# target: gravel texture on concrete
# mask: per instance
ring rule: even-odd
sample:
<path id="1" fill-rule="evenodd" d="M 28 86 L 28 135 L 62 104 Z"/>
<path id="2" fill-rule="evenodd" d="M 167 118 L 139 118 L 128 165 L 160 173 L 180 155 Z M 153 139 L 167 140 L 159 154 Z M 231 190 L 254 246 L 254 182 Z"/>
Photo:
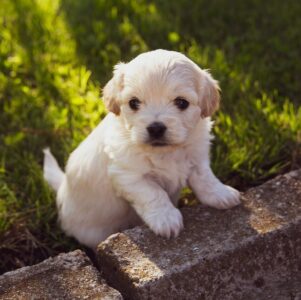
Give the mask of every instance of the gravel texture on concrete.
<path id="1" fill-rule="evenodd" d="M 37 265 L 26 267 L 10 272 L 6 273 L 0 277 L 0 299 L 9 299 L 13 300 L 18 299 L 68 299 L 72 300 L 81 299 L 101 299 L 108 300 L 123 299 L 120 293 L 107 285 L 89 259 L 81 250 L 59 255 L 53 258 L 50 258 Z"/>
<path id="2" fill-rule="evenodd" d="M 301 170 L 277 177 L 258 187 L 252 188 L 242 195 L 242 205 L 229 210 L 221 211 L 199 205 L 182 209 L 184 220 L 185 229 L 178 238 L 169 240 L 156 236 L 145 226 L 137 227 L 112 236 L 98 246 L 98 262 L 108 283 L 117 289 L 128 299 L 265 299 L 301 299 Z"/>

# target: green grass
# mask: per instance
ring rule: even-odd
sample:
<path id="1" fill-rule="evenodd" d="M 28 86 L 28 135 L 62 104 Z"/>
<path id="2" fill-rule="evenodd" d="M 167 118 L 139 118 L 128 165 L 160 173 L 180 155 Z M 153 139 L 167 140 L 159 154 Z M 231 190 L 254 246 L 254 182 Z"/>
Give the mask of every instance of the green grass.
<path id="1" fill-rule="evenodd" d="M 262 2 L 258 0 L 234 1 L 215 0 L 210 2 L 206 1 L 120 0 L 113 1 L 97 0 L 78 1 L 70 0 L 2 0 L 0 4 L 0 257 L 0 272 L 36 262 L 62 251 L 67 251 L 79 246 L 64 235 L 57 226 L 54 195 L 42 179 L 42 148 L 49 146 L 63 165 L 71 151 L 104 116 L 105 111 L 100 99 L 100 89 L 111 76 L 112 66 L 120 60 L 127 61 L 143 51 L 159 48 L 178 50 L 186 54 L 203 68 L 209 68 L 216 79 L 220 81 L 223 102 L 221 109 L 215 116 L 215 138 L 212 151 L 212 166 L 221 179 L 242 189 L 262 182 L 270 177 L 301 165 L 301 110 L 300 106 L 301 42 L 301 4 L 294 0 Z"/>

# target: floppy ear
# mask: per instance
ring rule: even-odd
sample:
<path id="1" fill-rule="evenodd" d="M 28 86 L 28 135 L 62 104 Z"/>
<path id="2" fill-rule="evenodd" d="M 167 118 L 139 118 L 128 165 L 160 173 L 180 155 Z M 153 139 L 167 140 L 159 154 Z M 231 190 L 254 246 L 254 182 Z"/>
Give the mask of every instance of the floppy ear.
<path id="1" fill-rule="evenodd" d="M 124 63 L 120 63 L 116 65 L 115 65 L 112 79 L 107 83 L 103 89 L 103 101 L 107 109 L 117 115 L 119 115 L 120 111 L 119 101 L 120 93 L 122 90 L 124 85 L 123 80 L 124 82 L 124 68 L 125 64 Z"/>
<path id="2" fill-rule="evenodd" d="M 200 79 L 199 78 L 198 85 L 199 103 L 201 110 L 201 117 L 203 118 L 211 116 L 214 112 L 218 109 L 220 101 L 220 88 L 217 81 L 215 80 L 207 70 L 203 70 L 199 68 L 198 67 L 198 71 Z"/>

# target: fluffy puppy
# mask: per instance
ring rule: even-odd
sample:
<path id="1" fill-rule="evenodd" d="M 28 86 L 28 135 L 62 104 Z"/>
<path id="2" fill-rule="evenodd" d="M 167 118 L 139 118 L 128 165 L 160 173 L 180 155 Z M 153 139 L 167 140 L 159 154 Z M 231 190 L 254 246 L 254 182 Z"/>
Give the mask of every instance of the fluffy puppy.
<path id="1" fill-rule="evenodd" d="M 162 50 L 143 53 L 128 63 L 121 63 L 115 66 L 113 77 L 103 89 L 103 101 L 110 112 L 103 120 L 70 156 L 64 174 L 49 151 L 45 150 L 44 175 L 49 184 L 57 191 L 57 204 L 62 228 L 67 234 L 73 236 L 81 243 L 93 248 L 111 234 L 138 224 L 143 220 L 156 234 L 166 237 L 177 236 L 183 227 L 182 213 L 176 208 L 180 190 L 188 185 L 202 203 L 220 209 L 226 209 L 239 204 L 239 192 L 229 186 L 222 184 L 211 171 L 209 157 L 211 121 L 210 117 L 219 105 L 219 89 L 218 84 L 207 71 L 201 69 L 187 57 L 177 52 Z"/>

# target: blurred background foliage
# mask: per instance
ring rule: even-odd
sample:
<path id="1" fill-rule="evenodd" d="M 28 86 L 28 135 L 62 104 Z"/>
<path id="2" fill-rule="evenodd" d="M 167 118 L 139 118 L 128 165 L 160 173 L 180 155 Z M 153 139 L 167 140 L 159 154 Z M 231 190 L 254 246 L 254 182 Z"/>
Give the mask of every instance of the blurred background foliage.
<path id="1" fill-rule="evenodd" d="M 300 105 L 301 84 L 301 3 L 293 0 L 284 1 L 276 0 L 264 1 L 254 0 L 238 1 L 214 0 L 210 1 L 118 0 L 113 1 L 97 0 L 1 0 L 0 5 L 0 257 L 0 272 L 36 262 L 62 251 L 67 251 L 79 246 L 71 239 L 65 237 L 56 224 L 55 196 L 42 179 L 42 149 L 49 145 L 63 166 L 71 151 L 106 114 L 101 101 L 101 89 L 112 74 L 112 66 L 120 61 L 127 61 L 142 52 L 158 48 L 172 49 L 185 53 L 201 67 L 210 69 L 214 77 L 219 80 L 222 90 L 222 109 L 214 116 L 215 122 L 214 132 L 216 136 L 212 150 L 212 164 L 215 172 L 223 181 L 242 189 L 261 183 L 270 177 L 301 165 L 301 110 Z"/>

